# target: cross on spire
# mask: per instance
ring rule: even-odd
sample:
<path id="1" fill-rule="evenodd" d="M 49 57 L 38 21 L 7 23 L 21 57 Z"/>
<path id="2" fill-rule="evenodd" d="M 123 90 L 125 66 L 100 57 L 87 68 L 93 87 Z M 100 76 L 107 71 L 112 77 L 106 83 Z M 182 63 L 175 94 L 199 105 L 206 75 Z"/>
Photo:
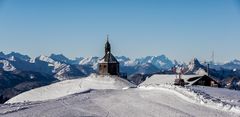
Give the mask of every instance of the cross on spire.
<path id="1" fill-rule="evenodd" d="M 107 35 L 107 41 L 105 45 L 105 54 L 112 52 L 111 51 L 111 46 L 109 42 L 109 35 Z"/>
<path id="2" fill-rule="evenodd" d="M 107 34 L 107 43 L 109 40 L 109 34 Z"/>

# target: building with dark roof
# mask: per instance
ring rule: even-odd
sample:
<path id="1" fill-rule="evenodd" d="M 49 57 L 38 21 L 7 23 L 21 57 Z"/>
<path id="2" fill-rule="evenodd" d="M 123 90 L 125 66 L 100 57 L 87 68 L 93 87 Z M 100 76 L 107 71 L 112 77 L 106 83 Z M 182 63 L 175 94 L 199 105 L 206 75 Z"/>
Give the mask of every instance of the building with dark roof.
<path id="1" fill-rule="evenodd" d="M 216 87 L 220 87 L 221 85 L 218 80 L 215 79 L 209 76 L 205 75 L 203 76 L 202 76 L 190 78 L 187 80 L 187 83 L 191 85 L 195 85 L 206 86 Z"/>
<path id="2" fill-rule="evenodd" d="M 120 75 L 119 70 L 119 63 L 116 58 L 112 55 L 111 50 L 111 46 L 109 42 L 108 38 L 107 36 L 107 41 L 105 45 L 105 54 L 104 56 L 100 61 L 98 65 L 98 73 L 101 75 Z"/>

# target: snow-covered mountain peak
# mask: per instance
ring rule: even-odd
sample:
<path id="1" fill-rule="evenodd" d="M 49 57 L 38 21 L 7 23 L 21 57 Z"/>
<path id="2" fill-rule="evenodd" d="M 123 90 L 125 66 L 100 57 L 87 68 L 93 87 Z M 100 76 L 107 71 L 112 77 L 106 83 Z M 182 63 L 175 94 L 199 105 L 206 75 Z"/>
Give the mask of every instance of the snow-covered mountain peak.
<path id="1" fill-rule="evenodd" d="M 239 71 L 240 67 L 240 60 L 234 59 L 234 60 L 227 62 L 223 63 L 225 64 L 220 65 L 218 65 L 222 68 L 226 69 L 231 70 L 235 69 L 236 71 L 238 69 Z"/>
<path id="2" fill-rule="evenodd" d="M 40 56 L 36 58 L 38 60 L 51 63 L 54 63 L 54 60 L 50 58 L 49 57 L 44 55 L 40 55 Z"/>
<path id="3" fill-rule="evenodd" d="M 62 54 L 51 54 L 49 58 L 54 59 L 52 60 L 59 61 L 65 63 L 71 63 L 71 60 L 67 58 L 67 57 Z"/>
<path id="4" fill-rule="evenodd" d="M 100 58 L 98 57 L 90 57 L 82 59 L 79 63 L 81 65 L 95 65 L 97 62 L 98 64 L 98 62 Z"/>
<path id="5" fill-rule="evenodd" d="M 201 64 L 197 58 L 193 58 L 189 63 L 189 68 L 191 68 L 197 66 L 201 66 Z"/>
<path id="6" fill-rule="evenodd" d="M 79 65 L 86 65 L 93 66 L 91 67 L 95 70 L 97 70 L 98 66 L 97 67 L 99 60 L 100 62 L 100 58 L 98 57 L 90 57 L 82 59 L 79 63 Z"/>
<path id="7" fill-rule="evenodd" d="M 167 55 L 162 55 L 158 56 L 155 56 L 155 58 L 162 59 L 167 59 L 169 58 L 165 56 Z"/>
<path id="8" fill-rule="evenodd" d="M 58 76 L 58 77 L 66 72 L 70 71 L 70 66 L 66 64 L 62 63 L 58 61 L 55 61 L 47 56 L 43 55 L 42 55 L 38 57 L 37 57 L 35 61 L 37 60 L 45 62 L 49 65 L 47 66 L 53 67 L 52 72 L 52 73 L 56 73 Z"/>
<path id="9" fill-rule="evenodd" d="M 120 64 L 120 65 L 125 66 L 130 66 L 135 64 L 136 63 L 129 58 L 125 56 L 116 56 L 116 58 Z"/>
<path id="10" fill-rule="evenodd" d="M 16 61 L 15 57 L 13 56 L 12 56 L 7 59 L 11 61 Z"/>
<path id="11" fill-rule="evenodd" d="M 228 63 L 237 64 L 235 65 L 240 65 L 240 60 L 235 59 L 233 60 Z"/>
<path id="12" fill-rule="evenodd" d="M 236 63 L 240 62 L 240 60 L 236 59 L 233 59 L 229 61 L 225 61 L 221 64 L 233 63 Z"/>
<path id="13" fill-rule="evenodd" d="M 52 57 L 56 57 L 54 56 L 61 58 L 65 58 L 63 59 L 68 58 L 66 57 L 62 54 L 55 54 L 53 53 L 49 56 Z"/>
<path id="14" fill-rule="evenodd" d="M 16 69 L 9 61 L 5 60 L 0 60 L 0 67 L 5 71 L 15 71 Z"/>
<path id="15" fill-rule="evenodd" d="M 202 65 L 197 58 L 193 58 L 189 63 L 188 65 L 188 69 L 186 73 L 191 74 L 198 74 L 205 75 L 206 73 L 205 68 L 206 67 Z"/>
<path id="16" fill-rule="evenodd" d="M 8 58 L 13 57 L 17 58 L 21 60 L 28 61 L 31 59 L 29 56 L 21 54 L 17 52 L 12 52 L 6 55 Z"/>
<path id="17" fill-rule="evenodd" d="M 120 62 L 125 62 L 130 60 L 131 59 L 125 56 L 116 56 L 116 59 Z"/>
<path id="18" fill-rule="evenodd" d="M 174 63 L 164 55 L 159 55 L 161 56 L 149 56 L 142 58 L 134 60 L 139 64 L 150 63 L 157 67 L 157 68 L 162 69 L 169 69 L 174 66 Z"/>

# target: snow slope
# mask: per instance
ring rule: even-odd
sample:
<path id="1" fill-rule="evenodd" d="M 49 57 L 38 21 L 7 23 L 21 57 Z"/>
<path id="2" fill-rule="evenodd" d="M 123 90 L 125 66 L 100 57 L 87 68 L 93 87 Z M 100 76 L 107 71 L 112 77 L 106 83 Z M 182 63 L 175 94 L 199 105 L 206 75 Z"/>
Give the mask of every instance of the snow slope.
<path id="1" fill-rule="evenodd" d="M 238 91 L 234 91 L 226 89 L 209 87 L 197 86 L 189 86 L 183 87 L 175 86 L 173 85 L 174 79 L 175 79 L 173 75 L 155 75 L 149 78 L 144 82 L 139 85 L 139 88 L 143 89 L 154 90 L 166 90 L 170 92 L 172 92 L 178 95 L 182 98 L 193 103 L 204 105 L 204 106 L 228 112 L 231 112 L 240 114 L 240 92 Z M 190 77 L 194 77 L 197 75 L 183 75 L 183 79 L 192 78 Z"/>
<path id="2" fill-rule="evenodd" d="M 220 102 L 221 101 L 227 103 L 231 105 L 238 106 L 240 107 L 240 91 L 227 89 L 223 88 L 208 87 L 200 86 L 193 86 L 195 87 L 190 87 L 188 88 L 196 92 L 203 93 L 208 96 L 211 97 L 215 98 L 217 100 L 218 98 Z"/>
<path id="3" fill-rule="evenodd" d="M 30 101 L 42 101 L 46 100 L 59 98 L 65 96 L 76 93 L 84 92 L 89 90 L 92 89 L 120 89 L 132 87 L 136 87 L 136 86 L 118 77 L 102 76 L 100 76 L 93 74 L 89 76 L 89 77 L 71 80 L 67 80 L 49 85 L 50 86 L 46 86 L 34 89 L 16 96 L 6 102 L 7 103 L 14 103 Z"/>
<path id="4" fill-rule="evenodd" d="M 29 103 L 5 105 L 0 106 L 0 113 L 1 117 L 71 117 L 88 116 L 111 117 L 127 117 L 125 116 L 134 117 L 239 117 L 236 114 L 214 109 L 193 103 L 184 100 L 174 93 L 170 92 L 167 90 L 151 90 L 139 89 L 117 90 L 110 90 L 107 89 L 103 90 L 91 90 L 88 92 L 75 94 L 62 98 L 54 100 L 50 100 L 46 102 L 36 103 Z"/>
<path id="5" fill-rule="evenodd" d="M 11 117 L 15 116 L 22 117 L 32 116 L 37 117 L 60 117 L 98 116 L 127 117 L 125 116 L 136 117 L 167 117 L 171 116 L 175 117 L 195 117 L 193 116 L 202 117 L 239 117 L 239 112 L 237 107 L 212 97 L 217 95 L 218 89 L 214 89 L 216 94 L 211 96 L 207 94 L 209 90 L 205 92 L 199 88 L 195 89 L 191 87 L 180 87 L 174 86 L 170 83 L 175 79 L 175 75 L 155 75 L 149 78 L 137 88 L 128 88 L 135 86 L 124 80 L 114 77 L 92 75 L 86 78 L 64 81 L 30 91 L 19 95 L 10 100 L 5 104 L 0 106 L 0 113 L 1 117 Z M 40 102 L 34 102 L 16 103 L 19 102 L 23 102 L 26 101 L 42 101 Z M 184 78 L 193 77 L 190 75 L 185 75 Z M 235 95 L 233 99 L 237 99 L 239 95 Z M 220 93 L 228 91 L 220 91 Z"/>

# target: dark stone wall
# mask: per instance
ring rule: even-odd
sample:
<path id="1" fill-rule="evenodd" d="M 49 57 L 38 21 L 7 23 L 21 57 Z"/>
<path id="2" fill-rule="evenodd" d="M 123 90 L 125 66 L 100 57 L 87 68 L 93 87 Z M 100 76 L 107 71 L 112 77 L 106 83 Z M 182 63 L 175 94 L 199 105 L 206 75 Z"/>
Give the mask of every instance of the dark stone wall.
<path id="1" fill-rule="evenodd" d="M 98 66 L 98 70 L 100 75 L 106 75 L 108 72 L 108 64 L 106 63 L 100 63 Z"/>

